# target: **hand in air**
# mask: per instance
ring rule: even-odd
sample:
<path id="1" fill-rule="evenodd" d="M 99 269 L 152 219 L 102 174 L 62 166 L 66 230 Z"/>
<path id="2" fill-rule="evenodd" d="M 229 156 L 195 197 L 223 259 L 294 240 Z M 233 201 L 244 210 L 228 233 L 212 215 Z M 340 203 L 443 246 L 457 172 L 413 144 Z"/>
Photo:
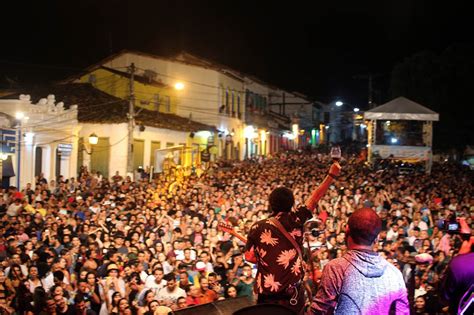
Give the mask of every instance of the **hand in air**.
<path id="1" fill-rule="evenodd" d="M 339 163 L 338 162 L 334 162 L 331 166 L 329 172 L 329 174 L 335 177 L 339 176 L 341 169 L 341 167 Z"/>

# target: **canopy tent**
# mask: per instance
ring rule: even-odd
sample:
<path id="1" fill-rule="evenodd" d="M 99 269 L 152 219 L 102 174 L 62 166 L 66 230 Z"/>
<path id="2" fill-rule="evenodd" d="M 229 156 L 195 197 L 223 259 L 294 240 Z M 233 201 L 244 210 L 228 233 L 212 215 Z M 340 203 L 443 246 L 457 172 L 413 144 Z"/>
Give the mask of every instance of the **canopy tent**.
<path id="1" fill-rule="evenodd" d="M 423 106 L 404 97 L 399 97 L 364 113 L 364 119 L 368 121 L 368 153 L 367 158 L 370 163 L 374 157 L 411 161 L 424 161 L 426 166 L 425 170 L 430 173 L 432 158 L 432 123 L 439 120 L 439 114 Z M 396 124 L 395 129 L 389 126 Z M 391 141 L 387 143 L 387 137 Z"/>
<path id="2" fill-rule="evenodd" d="M 375 108 L 365 112 L 363 117 L 367 120 L 407 120 L 430 121 L 439 121 L 439 114 L 423 106 L 404 97 L 399 97 L 395 99 Z"/>

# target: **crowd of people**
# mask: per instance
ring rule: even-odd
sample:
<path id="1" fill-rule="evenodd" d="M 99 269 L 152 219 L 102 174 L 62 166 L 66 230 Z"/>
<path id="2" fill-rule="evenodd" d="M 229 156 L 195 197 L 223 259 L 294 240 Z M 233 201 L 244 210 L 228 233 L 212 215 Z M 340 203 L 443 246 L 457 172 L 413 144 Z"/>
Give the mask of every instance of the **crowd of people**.
<path id="1" fill-rule="evenodd" d="M 275 187 L 284 186 L 293 190 L 296 204 L 301 204 L 322 181 L 331 162 L 328 156 L 313 151 L 309 152 L 286 152 L 273 157 L 247 160 L 222 169 L 217 164 L 198 176 L 193 175 L 176 180 L 167 176 L 158 176 L 151 180 L 145 176 L 135 181 L 117 173 L 109 179 L 84 168 L 77 178 L 48 180 L 39 175 L 36 181 L 18 189 L 14 187 L 2 188 L 0 196 L 0 314 L 160 314 L 215 301 L 240 297 L 255 299 L 254 290 L 256 267 L 243 257 L 244 243 L 236 237 L 219 229 L 218 223 L 224 221 L 245 237 L 255 222 L 269 216 L 268 196 Z M 341 161 L 344 170 L 318 204 L 312 230 L 305 235 L 306 285 L 309 294 L 316 290 L 324 267 L 331 259 L 342 256 L 346 252 L 345 233 L 348 219 L 355 210 L 363 207 L 375 209 L 384 226 L 374 249 L 402 271 L 414 312 L 419 314 L 441 312 L 445 306 L 439 292 L 448 263 L 459 252 L 464 236 L 457 231 L 448 231 L 449 223 L 463 217 L 463 228 L 471 227 L 474 212 L 473 173 L 452 164 L 435 164 L 430 175 L 421 173 L 401 174 L 393 167 L 375 171 L 355 157 L 347 156 Z"/>

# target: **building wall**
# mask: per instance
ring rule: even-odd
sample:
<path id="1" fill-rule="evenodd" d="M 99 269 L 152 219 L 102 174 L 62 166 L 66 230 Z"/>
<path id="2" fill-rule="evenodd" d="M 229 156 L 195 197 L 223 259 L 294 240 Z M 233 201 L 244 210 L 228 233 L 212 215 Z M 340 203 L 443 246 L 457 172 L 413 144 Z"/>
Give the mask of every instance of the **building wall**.
<path id="1" fill-rule="evenodd" d="M 128 126 L 126 123 L 118 124 L 97 124 L 81 123 L 82 127 L 78 137 L 82 138 L 87 151 L 91 153 L 91 146 L 88 142 L 88 138 L 93 132 L 100 138 L 109 138 L 110 149 L 109 160 L 109 176 L 113 176 L 117 170 L 122 175 L 126 174 L 127 160 L 127 144 Z M 83 151 L 83 161 L 82 165 L 90 167 L 90 155 Z M 106 149 L 104 148 L 99 148 L 92 146 L 92 150 Z"/>
<path id="2" fill-rule="evenodd" d="M 147 69 L 154 71 L 162 82 L 172 87 L 178 82 L 184 83 L 184 90 L 175 91 L 176 103 L 176 114 L 182 117 L 190 118 L 195 121 L 214 126 L 220 131 L 223 138 L 233 132 L 232 147 L 241 153 L 243 140 L 238 138 L 243 132 L 243 118 L 245 114 L 245 102 L 243 82 L 233 76 L 224 74 L 216 70 L 187 64 L 180 62 L 128 53 L 119 56 L 104 65 L 113 68 L 123 68 L 128 66 L 133 62 L 137 68 L 138 73 L 142 74 Z M 219 156 L 225 156 L 226 143 L 222 141 L 217 141 Z M 232 113 L 232 93 L 234 97 L 234 108 L 235 114 Z M 137 104 L 141 99 L 141 94 L 137 92 Z M 240 119 L 238 109 L 238 99 L 240 99 Z M 230 110 L 219 110 L 223 105 Z M 229 96 L 226 98 L 226 91 Z"/>
<path id="3" fill-rule="evenodd" d="M 190 137 L 190 132 L 176 131 L 150 127 L 146 127 L 144 131 L 139 131 L 139 127 L 134 129 L 134 139 L 140 140 L 144 140 L 143 161 L 143 168 L 151 166 L 152 142 L 160 142 L 160 149 L 165 149 L 171 146 L 182 146 L 181 154 L 182 167 L 190 166 L 200 162 L 197 154 L 207 146 L 208 137 L 210 133 L 197 133 Z M 90 152 L 91 146 L 87 142 L 90 134 L 94 133 L 99 137 L 109 138 L 109 142 L 110 148 L 108 173 L 111 178 L 117 171 L 122 175 L 126 174 L 128 148 L 127 143 L 128 125 L 124 123 L 120 124 L 91 124 L 83 123 L 79 137 L 83 137 L 87 151 Z M 90 156 L 85 152 L 83 161 L 83 165 L 90 167 Z"/>
<path id="4" fill-rule="evenodd" d="M 184 83 L 184 89 L 175 93 L 178 98 L 176 114 L 183 117 L 190 117 L 190 113 L 193 120 L 212 125 L 217 125 L 218 83 L 218 77 L 217 72 L 213 70 L 158 58 L 130 53 L 125 53 L 107 62 L 105 66 L 112 68 L 123 69 L 134 63 L 137 69 L 137 73 L 143 74 L 145 70 L 150 70 L 157 73 L 157 78 L 161 80 L 166 84 L 173 87 L 178 82 Z"/>
<path id="5" fill-rule="evenodd" d="M 155 84 L 145 84 L 134 80 L 135 102 L 135 106 L 151 110 L 157 110 L 161 112 L 177 114 L 177 91 L 172 87 L 163 85 L 162 87 Z M 108 70 L 100 68 L 82 76 L 78 81 L 82 83 L 91 83 L 95 88 L 114 96 L 123 99 L 129 99 L 130 93 L 130 80 L 122 75 L 115 74 Z M 126 71 L 126 69 L 120 69 L 120 71 Z M 144 72 L 140 70 L 136 71 L 140 73 Z"/>
<path id="6" fill-rule="evenodd" d="M 164 91 L 175 96 L 176 101 L 173 105 L 173 113 L 209 125 L 215 126 L 219 132 L 215 142 L 217 146 L 219 156 L 224 157 L 235 158 L 236 153 L 240 159 L 244 158 L 246 147 L 250 147 L 244 131 L 249 124 L 246 120 L 246 116 L 256 111 L 263 116 L 268 112 L 270 103 L 275 100 L 271 99 L 276 95 L 275 101 L 284 100 L 283 94 L 286 93 L 287 102 L 295 102 L 299 101 L 300 96 L 295 96 L 257 80 L 228 69 L 221 69 L 204 61 L 181 56 L 176 59 L 170 59 L 133 52 L 125 52 L 107 61 L 102 65 L 124 72 L 133 62 L 137 70 L 137 75 L 143 75 L 146 71 L 155 73 L 157 80 L 172 88 L 178 82 L 184 83 L 184 89 L 173 93 L 169 90 Z M 284 130 L 278 130 L 278 124 L 274 124 L 269 128 L 263 128 L 257 131 L 259 139 L 252 139 L 254 153 L 264 155 L 275 152 L 282 146 L 273 139 L 280 139 Z M 105 80 L 104 84 L 97 84 L 97 88 L 106 89 L 112 94 L 122 98 L 128 98 L 128 83 L 120 79 L 120 84 L 108 86 L 105 72 L 98 72 L 96 79 L 100 77 Z M 147 106 L 153 102 L 151 96 L 155 93 L 155 89 L 151 87 L 144 87 L 143 91 L 139 91 L 140 84 L 136 84 L 136 106 Z M 118 88 L 124 91 L 120 94 L 111 93 Z M 240 112 L 237 106 L 240 98 Z M 84 83 L 87 78 L 82 78 Z"/>
<path id="7" fill-rule="evenodd" d="M 65 111 L 63 103 L 56 103 L 54 95 L 50 95 L 41 100 L 36 104 L 32 104 L 28 95 L 21 96 L 19 100 L 0 100 L 0 111 L 14 117 L 17 112 L 24 112 L 24 117 L 21 121 L 21 127 L 17 128 L 17 136 L 14 141 L 16 142 L 16 150 L 12 157 L 13 166 L 16 176 L 10 179 L 10 184 L 22 188 L 28 183 L 34 183 L 36 170 L 35 165 L 36 157 L 36 147 L 42 148 L 42 158 L 41 171 L 48 181 L 56 180 L 56 150 L 59 144 L 70 146 L 69 152 L 63 152 L 61 157 L 60 174 L 66 178 L 75 176 L 76 172 L 77 152 L 77 146 L 76 141 L 79 129 L 77 122 L 77 106 L 72 106 Z"/>

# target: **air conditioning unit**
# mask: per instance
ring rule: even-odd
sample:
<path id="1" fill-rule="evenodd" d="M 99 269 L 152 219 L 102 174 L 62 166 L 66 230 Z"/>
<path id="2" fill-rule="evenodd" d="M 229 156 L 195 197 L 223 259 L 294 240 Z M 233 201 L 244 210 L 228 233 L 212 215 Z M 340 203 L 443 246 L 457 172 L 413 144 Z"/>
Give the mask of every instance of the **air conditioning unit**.
<path id="1" fill-rule="evenodd" d="M 149 82 L 155 81 L 157 76 L 157 73 L 154 71 L 150 69 L 146 69 L 144 72 L 144 77 L 148 79 Z"/>

